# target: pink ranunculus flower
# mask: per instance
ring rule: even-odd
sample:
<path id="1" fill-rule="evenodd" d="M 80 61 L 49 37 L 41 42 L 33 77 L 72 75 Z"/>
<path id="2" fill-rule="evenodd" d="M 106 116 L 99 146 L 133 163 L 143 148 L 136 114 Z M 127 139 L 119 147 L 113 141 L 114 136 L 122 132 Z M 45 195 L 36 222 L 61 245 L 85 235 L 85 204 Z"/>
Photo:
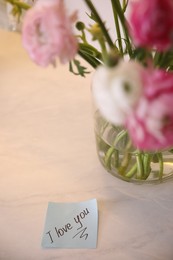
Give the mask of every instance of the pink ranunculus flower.
<path id="1" fill-rule="evenodd" d="M 134 42 L 138 46 L 147 47 L 151 48 L 155 48 L 160 51 L 166 50 L 172 46 L 173 42 L 173 0 L 141 0 L 139 1 L 133 2 L 131 8 L 131 12 L 129 20 L 130 28 L 130 32 Z"/>
<path id="2" fill-rule="evenodd" d="M 78 45 L 77 40 L 72 31 L 72 24 L 75 18 L 75 13 L 70 16 L 66 12 L 63 0 L 49 0 L 45 1 L 41 0 L 38 0 L 34 6 L 27 12 L 24 18 L 23 26 L 22 31 L 22 38 L 24 47 L 27 51 L 33 61 L 39 65 L 44 67 L 50 64 L 55 64 L 56 57 L 59 57 L 61 63 L 65 63 L 72 59 L 76 54 L 78 49 Z"/>
<path id="3" fill-rule="evenodd" d="M 166 70 L 162 69 L 147 69 L 143 71 L 143 77 L 144 93 L 147 98 L 151 100 L 156 98 L 163 93 L 173 93 L 173 73 L 171 72 L 167 72 Z"/>
<path id="4" fill-rule="evenodd" d="M 172 110 L 173 102 L 173 73 L 169 73 L 165 71 L 161 70 L 153 70 L 152 73 L 149 69 L 147 76 L 147 71 L 145 72 L 144 87 L 144 95 L 138 103 L 138 105 L 133 113 L 130 114 L 126 122 L 127 128 L 132 139 L 134 145 L 138 148 L 144 150 L 157 151 L 155 150 L 165 149 L 173 146 L 173 108 Z"/>

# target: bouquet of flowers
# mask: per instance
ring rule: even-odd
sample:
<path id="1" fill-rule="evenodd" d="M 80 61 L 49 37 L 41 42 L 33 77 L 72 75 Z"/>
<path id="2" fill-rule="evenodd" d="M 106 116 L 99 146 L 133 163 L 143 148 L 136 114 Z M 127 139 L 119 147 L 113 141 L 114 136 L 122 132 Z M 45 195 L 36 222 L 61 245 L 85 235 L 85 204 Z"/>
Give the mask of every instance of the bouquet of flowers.
<path id="1" fill-rule="evenodd" d="M 173 141 L 173 31 L 173 0 L 110 0 L 116 29 L 114 39 L 110 36 L 107 23 L 103 20 L 91 0 L 83 0 L 90 12 L 87 14 L 91 20 L 91 25 L 87 26 L 81 21 L 77 21 L 77 10 L 69 14 L 63 0 L 39 0 L 30 8 L 28 5 L 16 0 L 5 0 L 13 5 L 17 15 L 21 13 L 23 9 L 27 10 L 23 21 L 22 36 L 23 45 L 29 54 L 32 60 L 39 65 L 44 67 L 51 64 L 55 67 L 57 57 L 63 63 L 69 62 L 70 71 L 79 75 L 84 76 L 88 73 L 87 68 L 83 66 L 77 58 L 77 54 L 90 64 L 95 70 L 92 80 L 92 91 L 96 105 L 103 117 L 114 126 L 118 126 L 121 130 L 111 146 L 104 151 L 104 165 L 110 170 L 117 154 L 116 144 L 128 134 L 130 140 L 130 144 L 126 145 L 126 155 L 119 164 L 116 159 L 117 169 L 127 178 L 135 177 L 139 179 L 147 179 L 151 171 L 151 162 L 158 161 L 160 165 L 159 172 L 160 179 L 163 175 L 163 163 L 161 150 L 167 150 L 172 151 Z M 129 149 L 133 145 L 136 158 L 136 162 L 130 163 Z M 98 43 L 100 48 L 96 48 L 88 39 L 88 34 L 92 34 L 92 39 Z M 78 31 L 77 35 L 74 31 L 74 24 Z M 128 14 L 126 18 L 126 10 L 128 10 Z"/>

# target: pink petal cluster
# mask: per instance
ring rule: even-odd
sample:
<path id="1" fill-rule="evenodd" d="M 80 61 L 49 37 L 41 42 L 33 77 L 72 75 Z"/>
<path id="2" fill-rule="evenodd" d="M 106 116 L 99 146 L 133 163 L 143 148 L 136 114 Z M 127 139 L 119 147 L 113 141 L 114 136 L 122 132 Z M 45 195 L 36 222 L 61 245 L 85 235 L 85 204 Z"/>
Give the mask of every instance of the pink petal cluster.
<path id="1" fill-rule="evenodd" d="M 132 139 L 134 145 L 140 149 L 154 151 L 168 148 L 173 146 L 173 108 L 172 110 L 173 102 L 173 73 L 170 73 L 163 70 L 152 70 L 146 69 L 143 81 L 144 94 L 139 101 L 135 111 L 128 117 L 126 122 L 127 128 Z"/>
<path id="2" fill-rule="evenodd" d="M 44 67 L 50 64 L 55 64 L 56 57 L 59 57 L 61 63 L 65 63 L 72 59 L 76 54 L 78 49 L 78 45 L 77 40 L 72 31 L 72 23 L 74 22 L 75 14 L 68 16 L 65 8 L 63 0 L 49 0 L 45 1 L 41 0 L 38 0 L 34 6 L 26 13 L 23 24 L 22 33 L 22 38 L 24 47 L 27 51 L 33 61 L 39 65 Z"/>
<path id="3" fill-rule="evenodd" d="M 131 9 L 130 20 L 129 18 L 130 26 L 130 32 L 134 42 L 138 46 L 147 47 L 151 48 L 155 48 L 160 51 L 166 50 L 172 46 L 173 42 L 173 0 L 139 0 L 132 3 Z"/>

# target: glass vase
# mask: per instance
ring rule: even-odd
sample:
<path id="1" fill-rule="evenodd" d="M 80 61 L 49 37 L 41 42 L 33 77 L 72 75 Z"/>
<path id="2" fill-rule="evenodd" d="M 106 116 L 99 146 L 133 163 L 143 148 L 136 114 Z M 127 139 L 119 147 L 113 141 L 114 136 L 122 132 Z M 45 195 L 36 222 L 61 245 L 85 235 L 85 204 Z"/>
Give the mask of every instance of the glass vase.
<path id="1" fill-rule="evenodd" d="M 130 139 L 126 130 L 121 127 L 118 127 L 105 120 L 97 110 L 94 115 L 95 125 L 95 130 L 96 144 L 98 156 L 101 163 L 108 172 L 114 176 L 119 178 L 125 181 L 136 183 L 160 183 L 164 181 L 169 180 L 173 177 L 173 150 L 169 150 L 153 152 L 151 153 L 139 150 L 133 147 Z"/>

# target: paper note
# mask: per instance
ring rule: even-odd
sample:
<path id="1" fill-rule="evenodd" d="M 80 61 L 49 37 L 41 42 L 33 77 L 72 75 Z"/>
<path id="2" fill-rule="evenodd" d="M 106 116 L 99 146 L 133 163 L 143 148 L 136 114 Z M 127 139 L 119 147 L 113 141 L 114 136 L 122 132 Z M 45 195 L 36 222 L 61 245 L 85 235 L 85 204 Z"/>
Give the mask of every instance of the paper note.
<path id="1" fill-rule="evenodd" d="M 42 242 L 42 246 L 48 248 L 96 248 L 97 242 L 98 219 L 98 215 L 97 202 L 95 198 L 91 200 L 77 203 L 59 203 L 49 202 L 46 217 L 45 226 L 43 234 Z"/>

